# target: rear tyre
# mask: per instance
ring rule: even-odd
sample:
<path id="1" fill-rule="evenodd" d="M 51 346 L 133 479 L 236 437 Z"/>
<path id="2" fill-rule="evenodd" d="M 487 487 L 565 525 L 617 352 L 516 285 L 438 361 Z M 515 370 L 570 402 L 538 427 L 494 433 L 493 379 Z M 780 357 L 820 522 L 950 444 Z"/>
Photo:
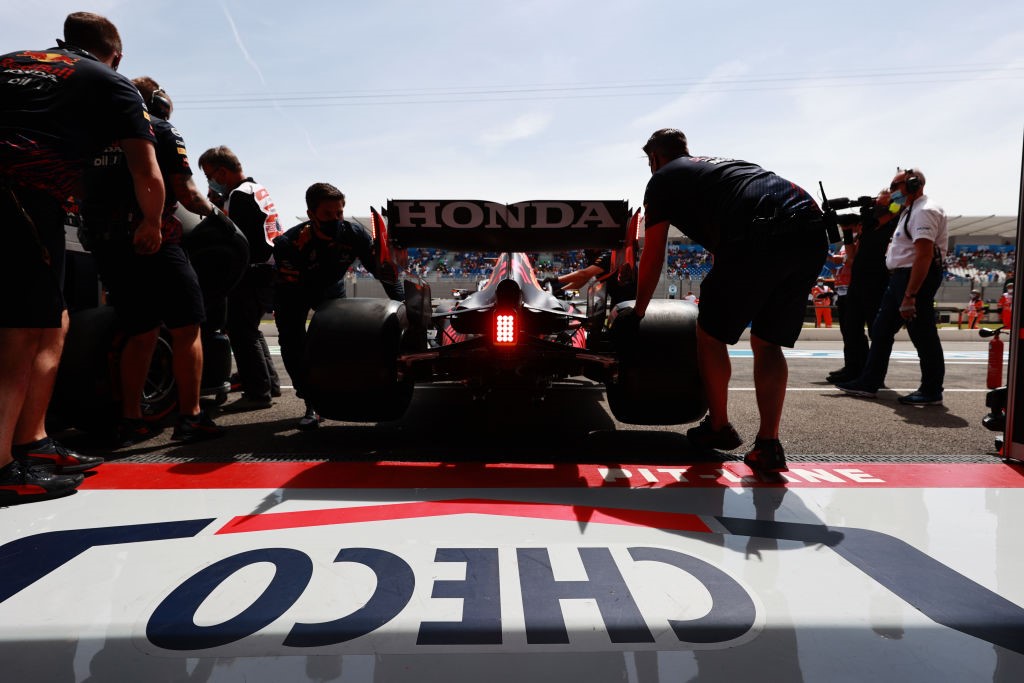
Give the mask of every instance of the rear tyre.
<path id="1" fill-rule="evenodd" d="M 145 420 L 158 421 L 171 413 L 177 406 L 177 389 L 173 371 L 173 345 L 170 333 L 167 329 L 161 329 L 153 354 L 143 391 L 141 399 L 142 412 Z"/>
<path id="2" fill-rule="evenodd" d="M 195 225 L 186 224 L 183 229 L 183 246 L 197 275 L 202 290 L 205 296 L 212 298 L 224 297 L 237 285 L 247 270 L 249 263 L 249 245 L 247 239 L 228 217 L 218 210 Z"/>
<path id="3" fill-rule="evenodd" d="M 413 385 L 412 378 L 399 376 L 398 359 L 402 350 L 403 338 L 409 327 L 404 303 L 385 299 L 354 298 L 328 301 L 317 310 L 310 323 L 307 336 L 308 375 L 304 385 L 304 397 L 325 418 L 343 421 L 374 422 L 398 419 L 404 414 L 412 398 Z"/>
<path id="4" fill-rule="evenodd" d="M 94 433 L 104 432 L 113 428 L 117 407 L 113 390 L 115 377 L 112 373 L 112 351 L 115 335 L 115 312 L 111 306 L 101 306 L 71 313 L 69 329 L 66 337 L 47 417 L 58 425 L 75 427 Z"/>
<path id="5" fill-rule="evenodd" d="M 619 362 L 618 376 L 606 382 L 609 407 L 617 420 L 630 424 L 657 425 L 681 424 L 697 421 L 705 414 L 707 409 L 697 363 L 697 307 L 689 302 L 670 300 L 651 301 L 643 319 L 636 326 L 634 317 L 616 318 L 611 330 L 611 336 Z M 633 300 L 617 305 L 619 309 L 633 305 Z"/>

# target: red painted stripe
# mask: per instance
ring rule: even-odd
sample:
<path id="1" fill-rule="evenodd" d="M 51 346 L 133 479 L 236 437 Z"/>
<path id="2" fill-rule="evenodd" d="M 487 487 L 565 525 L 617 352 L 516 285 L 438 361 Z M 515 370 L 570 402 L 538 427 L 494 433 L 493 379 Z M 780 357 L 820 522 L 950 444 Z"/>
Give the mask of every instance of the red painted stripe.
<path id="1" fill-rule="evenodd" d="M 651 488 L 788 486 L 795 488 L 1024 488 L 1024 465 L 990 464 L 793 463 L 785 483 L 760 481 L 741 463 L 678 465 L 631 465 L 468 463 L 410 462 L 316 462 L 136 464 L 106 463 L 81 485 L 82 490 L 153 489 L 215 489 L 290 488 L 294 489 L 497 488 L 598 488 L 602 487 Z"/>
<path id="2" fill-rule="evenodd" d="M 473 499 L 464 499 L 350 507 L 242 516 L 235 517 L 216 533 L 221 534 L 288 529 L 306 527 L 468 514 L 493 515 L 559 521 L 621 525 L 709 533 L 710 529 L 697 515 L 624 509 Z"/>
<path id="3" fill-rule="evenodd" d="M 16 485 L 6 485 L 0 486 L 0 491 L 12 491 L 20 496 L 27 495 L 38 495 L 48 493 L 46 489 L 38 485 L 22 484 Z"/>

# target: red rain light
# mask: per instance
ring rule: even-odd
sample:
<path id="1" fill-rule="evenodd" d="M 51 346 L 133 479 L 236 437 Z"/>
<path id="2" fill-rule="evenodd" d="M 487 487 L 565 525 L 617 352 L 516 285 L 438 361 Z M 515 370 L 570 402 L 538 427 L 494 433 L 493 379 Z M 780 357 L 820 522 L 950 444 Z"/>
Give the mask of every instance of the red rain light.
<path id="1" fill-rule="evenodd" d="M 495 315 L 494 321 L 494 345 L 507 346 L 515 345 L 517 340 L 516 321 L 516 316 L 512 313 L 502 313 L 500 312 Z"/>

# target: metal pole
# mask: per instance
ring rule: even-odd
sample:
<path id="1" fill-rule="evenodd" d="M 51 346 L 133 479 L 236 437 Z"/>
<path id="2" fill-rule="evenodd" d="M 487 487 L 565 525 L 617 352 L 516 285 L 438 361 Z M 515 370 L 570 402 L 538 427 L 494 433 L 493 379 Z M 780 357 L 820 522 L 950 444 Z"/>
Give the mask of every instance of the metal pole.
<path id="1" fill-rule="evenodd" d="M 1019 357 L 1021 325 L 1021 303 L 1015 286 L 1014 300 L 1012 306 L 1011 329 L 1008 336 L 1010 345 L 1006 418 L 1006 428 L 1003 452 L 1005 457 L 1024 462 L 1024 408 L 1019 413 L 1016 409 L 1019 392 L 1024 391 L 1024 365 Z M 1024 247 L 1024 231 L 1022 231 L 1022 215 L 1024 215 L 1024 148 L 1022 148 L 1022 164 L 1019 194 L 1016 243 L 1018 261 Z M 1015 268 L 1015 280 L 1019 279 L 1016 274 L 1019 266 Z"/>

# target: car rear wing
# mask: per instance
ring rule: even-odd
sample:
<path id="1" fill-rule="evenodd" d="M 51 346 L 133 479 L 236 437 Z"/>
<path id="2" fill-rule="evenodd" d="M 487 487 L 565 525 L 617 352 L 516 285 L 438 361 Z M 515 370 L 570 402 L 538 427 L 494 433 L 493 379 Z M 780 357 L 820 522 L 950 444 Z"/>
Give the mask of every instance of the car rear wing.
<path id="1" fill-rule="evenodd" d="M 626 200 L 606 200 L 530 201 L 508 204 L 476 200 L 389 200 L 383 213 L 387 225 L 374 236 L 386 238 L 394 248 L 431 247 L 453 250 L 515 252 L 540 251 L 560 251 L 583 248 L 620 249 L 627 245 L 629 224 L 633 214 Z"/>

